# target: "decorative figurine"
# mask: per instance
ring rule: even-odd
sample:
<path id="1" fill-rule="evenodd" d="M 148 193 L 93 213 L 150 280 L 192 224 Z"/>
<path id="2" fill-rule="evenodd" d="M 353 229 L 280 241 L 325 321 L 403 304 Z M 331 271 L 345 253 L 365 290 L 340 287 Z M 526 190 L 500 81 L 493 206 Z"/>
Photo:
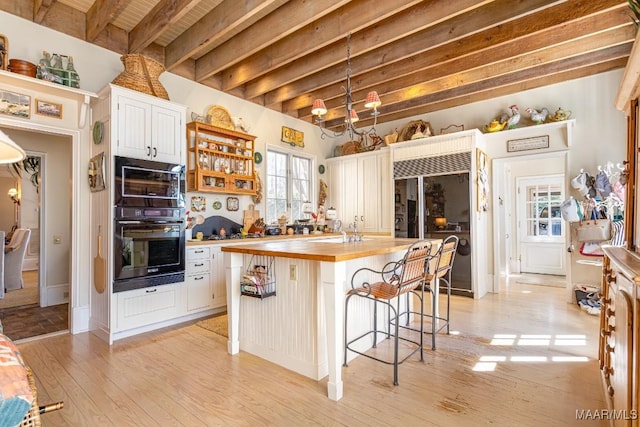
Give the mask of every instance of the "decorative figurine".
<path id="1" fill-rule="evenodd" d="M 537 124 L 541 124 L 545 122 L 545 121 L 548 116 L 549 112 L 547 108 L 543 108 L 539 111 L 536 110 L 529 107 L 525 110 L 530 116 L 531 120 L 533 121 Z"/>

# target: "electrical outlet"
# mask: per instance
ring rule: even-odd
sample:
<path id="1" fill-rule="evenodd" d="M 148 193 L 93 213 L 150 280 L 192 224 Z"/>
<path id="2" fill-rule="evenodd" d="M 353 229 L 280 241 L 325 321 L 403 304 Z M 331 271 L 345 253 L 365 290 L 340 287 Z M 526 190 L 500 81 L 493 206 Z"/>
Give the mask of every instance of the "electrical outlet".
<path id="1" fill-rule="evenodd" d="M 290 270 L 290 280 L 294 280 L 293 281 L 297 280 L 297 265 L 293 264 L 291 264 L 290 267 L 289 272 Z"/>

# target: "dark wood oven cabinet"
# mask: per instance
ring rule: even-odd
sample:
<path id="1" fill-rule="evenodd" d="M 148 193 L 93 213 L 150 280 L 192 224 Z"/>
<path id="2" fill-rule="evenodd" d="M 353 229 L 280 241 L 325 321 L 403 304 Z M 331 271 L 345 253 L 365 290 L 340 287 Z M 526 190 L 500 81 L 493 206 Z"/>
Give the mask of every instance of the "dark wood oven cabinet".
<path id="1" fill-rule="evenodd" d="M 609 409 L 619 411 L 623 415 L 612 421 L 613 426 L 637 426 L 639 421 L 632 419 L 639 408 L 639 384 L 640 338 L 639 318 L 640 308 L 639 294 L 637 290 L 640 283 L 640 256 L 621 247 L 606 247 L 602 272 L 602 283 L 603 301 L 600 320 L 599 361 L 603 384 Z"/>

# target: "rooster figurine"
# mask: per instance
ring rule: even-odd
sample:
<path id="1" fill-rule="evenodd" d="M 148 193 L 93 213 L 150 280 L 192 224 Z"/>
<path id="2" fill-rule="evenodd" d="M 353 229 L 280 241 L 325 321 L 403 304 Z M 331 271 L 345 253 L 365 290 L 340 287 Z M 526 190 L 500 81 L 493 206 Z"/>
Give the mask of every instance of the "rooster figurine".
<path id="1" fill-rule="evenodd" d="M 539 111 L 536 110 L 531 108 L 527 108 L 526 111 L 530 116 L 531 120 L 535 122 L 536 124 L 540 124 L 544 123 L 547 118 L 549 111 L 547 108 L 543 108 Z"/>
<path id="2" fill-rule="evenodd" d="M 518 107 L 515 105 L 511 105 L 509 108 L 511 112 L 511 116 L 507 119 L 507 128 L 509 129 L 513 129 L 517 125 L 520 120 L 520 113 Z"/>

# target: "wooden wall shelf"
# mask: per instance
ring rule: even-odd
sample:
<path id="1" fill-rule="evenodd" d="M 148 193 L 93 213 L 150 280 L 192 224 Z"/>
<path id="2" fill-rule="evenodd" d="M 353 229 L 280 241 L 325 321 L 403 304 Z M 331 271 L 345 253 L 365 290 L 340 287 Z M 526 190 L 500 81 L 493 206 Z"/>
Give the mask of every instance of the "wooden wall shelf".
<path id="1" fill-rule="evenodd" d="M 255 171 L 254 166 L 255 136 L 194 121 L 187 124 L 187 191 L 193 191 L 217 193 L 256 195 Z"/>

